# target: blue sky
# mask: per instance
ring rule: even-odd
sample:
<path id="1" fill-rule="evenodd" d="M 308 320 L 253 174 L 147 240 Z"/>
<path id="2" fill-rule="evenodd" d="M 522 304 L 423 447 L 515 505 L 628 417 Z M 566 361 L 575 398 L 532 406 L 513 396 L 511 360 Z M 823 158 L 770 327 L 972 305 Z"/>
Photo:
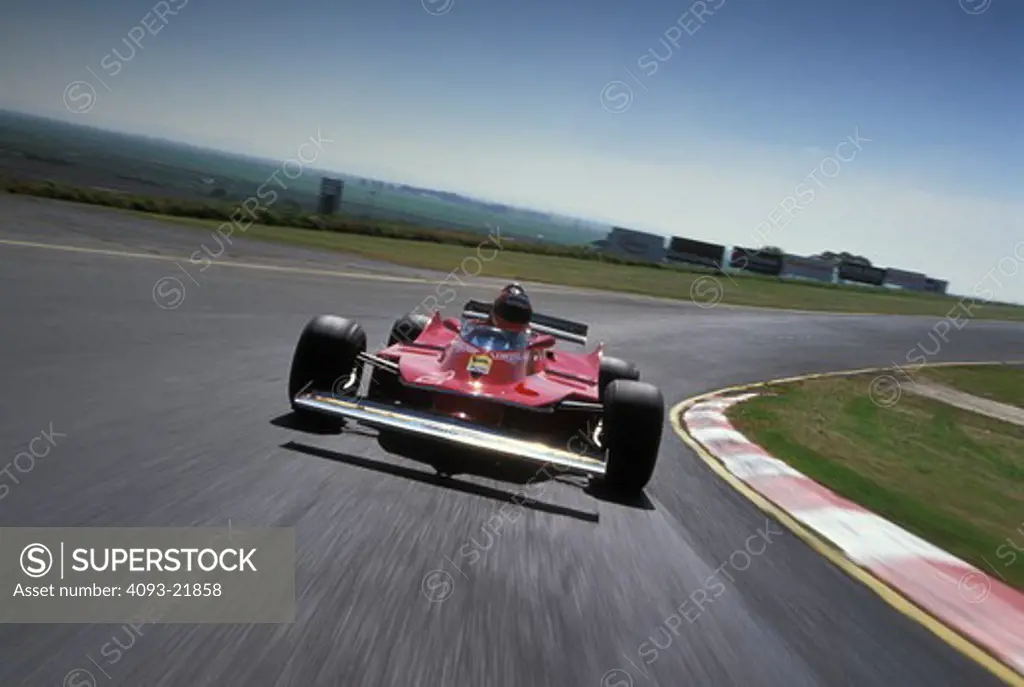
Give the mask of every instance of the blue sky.
<path id="1" fill-rule="evenodd" d="M 965 293 L 1001 263 L 998 299 L 1024 300 L 1024 245 L 1014 249 L 1024 236 L 1021 158 L 1024 151 L 1024 5 L 1013 0 L 853 0 L 766 2 L 747 0 L 585 2 L 578 0 L 375 0 L 371 2 L 235 0 L 109 0 L 98 7 L 68 0 L 6 0 L 0 54 L 7 67 L 0 76 L 0 106 L 267 157 L 288 157 L 316 129 L 335 140 L 317 166 L 452 190 L 664 233 L 745 245 L 772 243 L 796 252 L 849 249 L 890 265 L 946 276 Z M 79 79 L 96 88 L 96 104 L 86 113 L 70 113 L 62 100 L 66 86 Z M 177 9 L 142 38 L 134 52 L 123 42 L 153 9 Z M 814 184 L 814 198 L 786 217 L 778 210 L 802 183 Z M 861 138 L 860 149 L 842 148 L 844 163 L 824 162 L 850 135 Z"/>

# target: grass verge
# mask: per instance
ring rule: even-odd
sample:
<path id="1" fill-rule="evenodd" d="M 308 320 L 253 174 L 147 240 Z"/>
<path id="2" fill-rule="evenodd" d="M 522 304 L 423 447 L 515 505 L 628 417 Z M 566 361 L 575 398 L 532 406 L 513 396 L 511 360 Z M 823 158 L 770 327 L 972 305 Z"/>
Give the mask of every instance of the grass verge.
<path id="1" fill-rule="evenodd" d="M 1024 558 L 1008 544 L 1012 537 L 1023 548 L 1024 539 L 1016 533 L 1024 518 L 1024 428 L 907 394 L 892 408 L 878 407 L 868 396 L 869 376 L 812 380 L 765 389 L 767 394 L 732 407 L 728 414 L 735 427 L 758 444 L 805 475 L 1019 589 L 1024 589 Z M 1024 379 L 1024 373 L 1017 371 L 1018 384 Z"/>
<path id="2" fill-rule="evenodd" d="M 828 312 L 894 314 L 1024 321 L 1024 306 L 962 302 L 940 295 L 783 280 L 765 276 L 716 274 L 707 270 L 635 263 L 579 247 L 554 245 L 504 237 L 496 258 L 481 262 L 485 276 L 689 300 L 705 307 L 724 304 Z M 479 255 L 493 255 L 495 246 L 486 235 L 335 216 L 322 218 L 264 211 L 261 221 L 236 234 L 257 240 L 344 252 L 404 266 L 432 269 L 457 275 L 476 274 Z M 237 212 L 237 205 L 143 197 L 109 191 L 80 188 L 51 183 L 0 179 L 0 191 L 113 207 L 136 212 L 211 232 Z"/>
<path id="3" fill-rule="evenodd" d="M 1024 371 L 1019 367 L 998 366 L 966 367 L 952 367 L 930 368 L 926 367 L 913 373 L 912 377 L 918 377 L 951 387 L 982 398 L 1024 408 Z"/>

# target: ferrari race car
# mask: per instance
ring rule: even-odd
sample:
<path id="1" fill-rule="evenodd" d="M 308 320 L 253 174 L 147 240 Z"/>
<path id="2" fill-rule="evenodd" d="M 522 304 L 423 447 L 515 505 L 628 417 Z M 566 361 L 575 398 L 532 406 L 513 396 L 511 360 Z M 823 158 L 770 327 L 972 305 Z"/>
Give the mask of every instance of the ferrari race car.
<path id="1" fill-rule="evenodd" d="M 297 415 L 351 421 L 420 441 L 428 439 L 456 449 L 462 447 L 509 459 L 548 465 L 564 473 L 588 476 L 619 492 L 640 492 L 654 473 L 665 416 L 663 396 L 657 387 L 640 381 L 637 366 L 605 355 L 603 342 L 590 352 L 571 352 L 555 347 L 558 340 L 586 346 L 589 326 L 534 312 L 520 286 L 511 284 L 494 303 L 469 300 L 459 318 L 442 318 L 441 313 L 404 315 L 395 321 L 385 348 L 368 354 L 366 333 L 358 323 L 333 315 L 316 316 L 305 326 L 293 355 L 288 394 Z"/>

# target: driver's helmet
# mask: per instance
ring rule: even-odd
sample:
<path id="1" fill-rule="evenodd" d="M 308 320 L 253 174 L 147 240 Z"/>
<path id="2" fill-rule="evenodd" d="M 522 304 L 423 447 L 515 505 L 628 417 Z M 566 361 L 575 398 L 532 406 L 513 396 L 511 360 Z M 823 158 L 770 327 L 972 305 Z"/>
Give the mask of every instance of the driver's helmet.
<path id="1" fill-rule="evenodd" d="M 505 330 L 519 332 L 525 331 L 529 326 L 533 312 L 531 302 L 524 289 L 517 283 L 512 283 L 505 287 L 493 303 L 491 314 L 492 323 L 497 327 Z"/>

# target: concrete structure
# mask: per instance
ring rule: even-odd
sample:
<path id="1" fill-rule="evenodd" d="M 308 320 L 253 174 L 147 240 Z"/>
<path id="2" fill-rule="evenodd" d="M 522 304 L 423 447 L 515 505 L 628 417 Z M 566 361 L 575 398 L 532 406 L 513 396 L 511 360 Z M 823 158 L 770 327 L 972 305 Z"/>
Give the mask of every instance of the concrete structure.
<path id="1" fill-rule="evenodd" d="M 835 283 L 837 269 L 835 261 L 823 260 L 787 254 L 783 258 L 781 276 L 785 278 L 813 280 L 828 283 Z"/>
<path id="2" fill-rule="evenodd" d="M 917 272 L 906 271 L 893 268 L 887 268 L 884 280 L 884 285 L 899 288 L 921 291 L 926 291 L 928 278 L 925 274 Z"/>
<path id="3" fill-rule="evenodd" d="M 711 268 L 720 268 L 724 265 L 722 258 L 716 259 L 711 258 L 688 253 L 677 252 L 669 250 L 666 254 L 666 259 L 669 263 L 676 264 L 696 265 Z"/>
<path id="4" fill-rule="evenodd" d="M 331 215 L 337 212 L 340 206 L 342 197 L 344 184 L 342 180 L 325 177 L 323 177 L 321 183 L 321 189 L 317 213 L 321 215 Z"/>
<path id="5" fill-rule="evenodd" d="M 697 265 L 713 268 L 722 268 L 726 261 L 724 245 L 698 241 L 681 237 L 672 237 L 669 242 L 666 258 L 670 263 L 681 263 Z"/>
<path id="6" fill-rule="evenodd" d="M 641 261 L 654 262 L 664 262 L 666 255 L 665 240 L 664 236 L 617 227 L 614 227 L 606 238 L 602 251 L 619 257 Z"/>
<path id="7" fill-rule="evenodd" d="M 730 254 L 729 266 L 733 269 L 748 271 L 753 273 L 774 276 L 778 276 L 782 270 L 783 259 L 781 255 L 771 252 L 766 252 L 756 249 L 734 246 Z"/>
<path id="8" fill-rule="evenodd" d="M 840 262 L 838 266 L 838 271 L 837 278 L 842 283 L 863 284 L 873 286 L 882 286 L 886 275 L 886 270 L 884 269 L 857 263 L 845 262 Z"/>

